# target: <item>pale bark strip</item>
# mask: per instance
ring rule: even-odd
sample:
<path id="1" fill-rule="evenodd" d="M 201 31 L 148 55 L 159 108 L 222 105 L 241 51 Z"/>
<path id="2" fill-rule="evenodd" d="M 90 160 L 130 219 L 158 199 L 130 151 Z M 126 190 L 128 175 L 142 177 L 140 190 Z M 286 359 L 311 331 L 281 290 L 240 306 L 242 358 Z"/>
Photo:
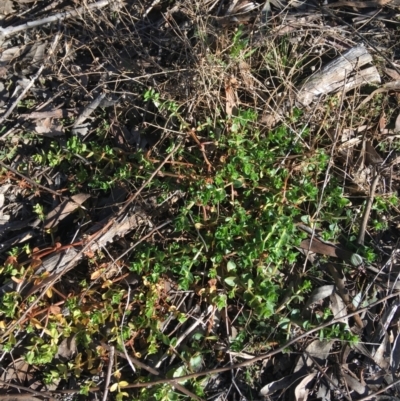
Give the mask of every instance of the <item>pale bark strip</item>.
<path id="1" fill-rule="evenodd" d="M 326 65 L 318 72 L 310 76 L 300 88 L 297 95 L 297 100 L 304 105 L 308 105 L 312 102 L 314 97 L 336 91 L 342 88 L 346 91 L 356 87 L 362 84 L 371 83 L 380 83 L 380 76 L 377 70 L 374 66 L 364 69 L 360 69 L 365 65 L 373 62 L 372 57 L 364 46 L 360 45 L 346 51 L 340 56 L 330 62 Z"/>
<path id="2" fill-rule="evenodd" d="M 67 18 L 76 16 L 81 14 L 88 10 L 92 10 L 102 8 L 110 4 L 112 0 L 101 0 L 101 1 L 81 7 L 76 10 L 67 11 L 61 12 L 45 18 L 35 21 L 28 22 L 14 27 L 2 28 L 0 26 L 0 40 L 11 36 L 17 33 L 25 30 L 30 29 L 50 23 L 63 20 Z"/>

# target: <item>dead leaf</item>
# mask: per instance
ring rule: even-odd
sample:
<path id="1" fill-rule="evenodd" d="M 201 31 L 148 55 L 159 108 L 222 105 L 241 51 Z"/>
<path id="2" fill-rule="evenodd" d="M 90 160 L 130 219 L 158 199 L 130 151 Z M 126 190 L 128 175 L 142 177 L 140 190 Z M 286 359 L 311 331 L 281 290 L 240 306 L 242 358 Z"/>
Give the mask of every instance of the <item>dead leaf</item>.
<path id="1" fill-rule="evenodd" d="M 5 382 L 15 383 L 19 383 L 17 384 L 28 382 L 32 380 L 31 367 L 22 359 L 17 359 L 11 363 L 2 371 L 1 377 L 0 388 L 8 387 Z"/>
<path id="2" fill-rule="evenodd" d="M 400 132 L 400 114 L 399 114 L 396 119 L 394 131 L 394 133 Z"/>
<path id="3" fill-rule="evenodd" d="M 333 293 L 330 298 L 330 307 L 332 311 L 333 315 L 335 319 L 340 319 L 342 320 L 338 320 L 348 325 L 347 310 L 346 306 L 343 300 L 338 293 Z"/>
<path id="4" fill-rule="evenodd" d="M 372 165 L 381 164 L 383 163 L 383 159 L 375 149 L 370 141 L 366 141 L 365 148 L 365 161 L 366 165 Z"/>
<path id="5" fill-rule="evenodd" d="M 327 341 L 315 340 L 309 344 L 305 350 L 311 356 L 318 362 L 322 364 L 326 359 L 329 355 L 330 350 L 334 341 L 334 340 Z M 309 367 L 313 366 L 314 362 L 304 352 L 300 357 L 294 369 L 294 373 L 301 371 L 305 367 Z"/>
<path id="6" fill-rule="evenodd" d="M 389 366 L 388 358 L 386 356 L 389 346 L 389 338 L 387 333 L 384 333 L 384 335 L 379 346 L 373 354 L 373 359 L 374 361 L 381 369 L 386 370 Z"/>
<path id="7" fill-rule="evenodd" d="M 51 305 L 49 308 L 49 314 L 58 315 L 61 313 L 61 308 L 57 305 Z"/>
<path id="8" fill-rule="evenodd" d="M 309 383 L 313 380 L 317 373 L 318 372 L 315 372 L 308 375 L 303 379 L 300 382 L 296 387 L 295 391 L 295 395 L 296 401 L 307 401 L 309 392 L 310 390 L 306 388 Z"/>
<path id="9" fill-rule="evenodd" d="M 101 269 L 97 270 L 91 274 L 91 280 L 95 280 L 99 278 L 104 272 L 104 269 Z"/>
<path id="10" fill-rule="evenodd" d="M 369 394 L 369 390 L 367 386 L 364 385 L 353 377 L 344 372 L 343 371 L 343 376 L 345 379 L 349 387 L 354 391 L 361 395 L 366 396 Z"/>
<path id="11" fill-rule="evenodd" d="M 231 78 L 227 78 L 225 81 L 226 103 L 226 113 L 228 117 L 231 117 L 235 112 L 237 108 L 237 97 L 236 90 L 237 82 L 236 78 L 232 77 Z"/>
<path id="12" fill-rule="evenodd" d="M 71 197 L 71 200 L 66 200 L 56 207 L 48 214 L 46 219 L 44 222 L 44 228 L 48 229 L 56 227 L 59 223 L 61 221 L 73 212 L 87 200 L 91 195 L 81 193 Z"/>
<path id="13" fill-rule="evenodd" d="M 267 396 L 279 390 L 286 389 L 287 389 L 292 385 L 293 385 L 296 380 L 302 376 L 303 376 L 303 372 L 297 372 L 293 374 L 272 382 L 266 385 L 260 390 L 259 395 L 262 396 Z"/>
<path id="14" fill-rule="evenodd" d="M 393 374 L 396 372 L 399 366 L 400 362 L 400 333 L 398 333 L 394 341 L 390 357 L 390 363 Z"/>
<path id="15" fill-rule="evenodd" d="M 400 80 L 400 75 L 396 70 L 388 68 L 385 68 L 384 70 L 387 75 L 394 80 Z"/>
<path id="16" fill-rule="evenodd" d="M 314 290 L 309 298 L 306 303 L 305 308 L 309 307 L 309 306 L 322 300 L 326 298 L 332 294 L 334 290 L 334 285 L 326 285 L 318 288 Z"/>
<path id="17" fill-rule="evenodd" d="M 243 80 L 244 85 L 247 90 L 253 92 L 254 90 L 254 81 L 253 77 L 251 73 L 250 67 L 245 61 L 241 61 L 239 64 L 239 68 L 242 80 Z"/>
<path id="18" fill-rule="evenodd" d="M 387 118 L 385 112 L 383 111 L 380 117 L 378 125 L 380 133 L 383 133 L 387 123 Z"/>
<path id="19" fill-rule="evenodd" d="M 330 401 L 331 399 L 331 391 L 328 384 L 327 386 L 324 382 L 325 381 L 321 381 L 319 384 L 319 388 L 315 397 L 317 398 L 315 399 L 319 399 L 322 401 Z"/>
<path id="20" fill-rule="evenodd" d="M 2 0 L 1 5 L 0 3 L 0 19 L 2 19 L 1 17 L 6 16 L 15 12 L 13 5 L 11 0 Z"/>
<path id="21" fill-rule="evenodd" d="M 326 244 L 314 238 L 312 242 L 308 239 L 302 241 L 300 245 L 301 248 L 313 252 L 327 256 L 339 258 L 345 260 L 350 260 L 354 253 L 348 251 L 332 245 Z"/>
<path id="22" fill-rule="evenodd" d="M 56 356 L 57 357 L 63 360 L 71 360 L 77 352 L 77 349 L 76 334 L 64 339 L 59 345 Z"/>

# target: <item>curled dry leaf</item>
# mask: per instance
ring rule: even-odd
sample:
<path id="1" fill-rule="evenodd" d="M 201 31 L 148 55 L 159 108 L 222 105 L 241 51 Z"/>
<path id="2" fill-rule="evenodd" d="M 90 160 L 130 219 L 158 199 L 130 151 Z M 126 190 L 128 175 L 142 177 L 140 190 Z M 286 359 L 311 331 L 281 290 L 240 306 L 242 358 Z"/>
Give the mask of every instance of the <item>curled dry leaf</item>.
<path id="1" fill-rule="evenodd" d="M 381 368 L 384 370 L 388 369 L 389 365 L 388 357 L 387 359 L 386 355 L 388 355 L 388 350 L 390 345 L 389 342 L 389 337 L 387 333 L 385 333 L 383 337 L 379 346 L 373 354 L 373 359 L 376 364 Z"/>
<path id="2" fill-rule="evenodd" d="M 315 303 L 317 303 L 322 300 L 326 298 L 332 294 L 334 290 L 334 285 L 326 285 L 318 288 L 313 291 L 306 303 L 305 308 L 306 308 Z"/>
<path id="3" fill-rule="evenodd" d="M 400 364 L 400 333 L 398 333 L 393 343 L 392 348 L 390 361 L 391 369 L 394 374 L 397 370 Z"/>
<path id="4" fill-rule="evenodd" d="M 345 379 L 349 388 L 361 395 L 365 396 L 369 394 L 369 390 L 367 386 L 364 385 L 359 381 L 345 372 L 343 372 L 343 376 Z"/>
<path id="5" fill-rule="evenodd" d="M 366 165 L 374 165 L 383 163 L 383 160 L 370 141 L 366 141 L 365 148 L 365 161 Z"/>
<path id="6" fill-rule="evenodd" d="M 309 392 L 310 391 L 307 387 L 310 383 L 315 377 L 317 373 L 318 372 L 315 372 L 308 375 L 303 379 L 300 382 L 296 387 L 295 391 L 295 395 L 296 401 L 307 401 Z"/>
<path id="7" fill-rule="evenodd" d="M 388 68 L 385 68 L 384 70 L 387 75 L 394 80 L 400 80 L 400 75 L 396 70 Z"/>
<path id="8" fill-rule="evenodd" d="M 348 318 L 344 316 L 347 316 L 347 309 L 345 304 L 342 298 L 339 294 L 335 293 L 331 295 L 330 301 L 330 307 L 334 316 L 335 320 L 336 319 L 344 318 L 341 321 L 346 324 L 348 324 Z"/>
<path id="9" fill-rule="evenodd" d="M 300 373 L 300 371 L 293 374 L 272 382 L 266 385 L 260 390 L 259 395 L 262 396 L 267 396 L 279 390 L 287 389 L 292 385 L 296 382 L 295 381 L 303 375 L 303 374 L 302 370 Z"/>

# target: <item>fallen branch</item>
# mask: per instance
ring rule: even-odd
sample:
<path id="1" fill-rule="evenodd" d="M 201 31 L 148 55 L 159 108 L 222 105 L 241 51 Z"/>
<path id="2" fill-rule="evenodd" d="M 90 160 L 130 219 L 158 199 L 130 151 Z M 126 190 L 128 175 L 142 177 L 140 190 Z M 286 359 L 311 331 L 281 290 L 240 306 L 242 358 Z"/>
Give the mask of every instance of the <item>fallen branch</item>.
<path id="1" fill-rule="evenodd" d="M 101 1 L 81 7 L 76 10 L 67 11 L 61 12 L 51 16 L 35 21 L 28 22 L 14 27 L 12 26 L 5 28 L 0 28 L 0 40 L 4 40 L 6 38 L 16 34 L 16 33 L 54 22 L 63 20 L 67 18 L 76 16 L 82 14 L 86 10 L 91 10 L 103 8 L 112 2 L 112 0 L 101 0 Z"/>

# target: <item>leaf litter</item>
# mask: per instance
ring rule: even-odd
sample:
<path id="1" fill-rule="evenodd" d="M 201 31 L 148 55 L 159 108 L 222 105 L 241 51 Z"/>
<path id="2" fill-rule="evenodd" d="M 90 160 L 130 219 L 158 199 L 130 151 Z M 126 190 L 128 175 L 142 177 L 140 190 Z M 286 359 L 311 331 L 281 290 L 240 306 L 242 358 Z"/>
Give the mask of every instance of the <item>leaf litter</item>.
<path id="1" fill-rule="evenodd" d="M 399 128 L 395 99 L 398 93 L 396 62 L 388 62 L 383 71 L 394 81 L 381 84 L 381 72 L 376 48 L 365 35 L 363 46 L 354 31 L 359 28 L 351 13 L 362 16 L 364 7 L 398 14 L 398 4 L 340 2 L 344 14 L 329 14 L 337 10 L 333 1 L 317 12 L 311 1 L 292 4 L 238 1 L 200 2 L 201 12 L 189 5 L 154 2 L 75 2 L 56 10 L 46 0 L 39 8 L 26 1 L 5 1 L 0 5 L 2 46 L 0 56 L 1 160 L 6 166 L 1 175 L 2 305 L 0 322 L 5 370 L 1 377 L 5 391 L 12 396 L 14 381 L 27 390 L 56 389 L 72 393 L 85 385 L 90 393 L 105 392 L 102 376 L 113 373 L 109 396 L 121 400 L 126 393 L 139 398 L 135 385 L 155 389 L 164 383 L 150 384 L 129 368 L 117 368 L 110 360 L 109 348 L 101 346 L 100 336 L 121 347 L 116 355 L 151 373 L 157 367 L 157 375 L 185 398 L 204 399 L 209 396 L 265 397 L 287 399 L 362 399 L 382 390 L 387 398 L 396 399 L 398 375 L 398 309 L 395 297 L 379 302 L 396 291 L 398 268 L 394 227 L 379 229 L 395 218 L 397 205 L 387 213 L 387 200 L 398 190 L 398 166 L 395 136 Z M 293 247 L 302 251 L 296 262 L 287 262 L 278 279 L 283 288 L 294 276 L 287 301 L 276 308 L 277 321 L 269 316 L 251 320 L 268 300 L 253 294 L 261 269 L 274 271 L 273 265 L 263 266 L 261 260 L 273 251 L 264 249 L 252 278 L 236 273 L 242 261 L 233 262 L 239 249 L 225 249 L 226 256 L 208 278 L 209 267 L 217 263 L 211 252 L 219 245 L 208 237 L 220 220 L 212 221 L 213 213 L 225 213 L 249 187 L 248 177 L 231 175 L 223 185 L 230 189 L 229 202 L 204 203 L 202 195 L 222 177 L 212 175 L 231 160 L 246 165 L 248 156 L 241 154 L 246 138 L 238 138 L 224 155 L 218 148 L 219 142 L 234 135 L 249 118 L 242 110 L 248 107 L 258 111 L 261 137 L 266 137 L 278 126 L 299 131 L 294 110 L 302 110 L 302 132 L 310 129 L 330 152 L 334 175 L 318 176 L 323 192 L 328 186 L 328 179 L 341 181 L 343 192 L 355 203 L 347 209 L 355 216 L 340 227 L 341 237 L 331 234 L 343 216 L 334 214 L 329 226 L 318 223 L 323 205 L 292 204 L 306 216 L 308 230 Z M 172 245 L 187 243 L 191 268 L 182 276 L 173 270 L 159 274 L 160 263 L 128 280 L 137 252 L 150 267 L 153 258 L 142 245 L 177 253 Z M 287 180 L 277 184 L 290 198 L 290 179 L 313 169 L 309 156 L 302 160 L 295 147 L 304 140 L 299 133 L 293 141 L 293 151 L 278 157 L 273 170 L 261 171 L 256 181 L 287 167 Z M 355 248 L 353 240 L 365 197 L 371 198 L 371 209 L 365 214 L 367 239 L 379 258 L 367 260 L 372 249 Z M 372 31 L 378 41 L 380 28 L 396 46 L 389 21 L 395 21 L 393 13 L 387 21 L 372 18 L 360 29 L 361 35 Z M 295 49 L 299 42 L 310 66 L 290 62 L 279 46 Z M 389 112 L 355 113 L 378 98 L 382 96 Z M 291 348 L 285 364 L 269 354 L 289 340 Z M 195 228 L 191 234 L 170 228 L 177 215 Z M 203 173 L 207 184 L 191 199 L 192 187 L 181 183 L 200 182 Z M 299 290 L 308 273 L 312 277 L 313 293 Z M 328 319 L 335 319 L 330 330 L 309 331 Z M 271 53 L 263 43 L 268 30 L 275 36 Z M 262 211 L 254 194 L 254 210 L 245 212 L 260 218 Z M 67 334 L 67 319 L 83 319 Z M 258 238 L 258 231 L 237 233 L 236 237 Z M 169 177 L 174 180 L 174 190 L 161 191 Z M 70 363 L 73 369 L 66 374 L 56 362 Z M 378 168 L 380 177 L 374 194 L 370 189 Z M 78 326 L 99 337 L 90 340 Z M 220 368 L 237 372 L 236 376 L 213 370 Z M 194 169 L 193 153 L 204 170 Z M 83 380 L 82 372 L 93 379 L 89 384 Z M 142 400 L 155 394 L 143 390 Z M 50 342 L 49 348 L 40 340 L 44 335 Z M 25 356 L 13 361 L 13 351 Z M 195 380 L 209 374 L 213 380 Z M 334 130 L 322 131 L 329 122 Z M 131 316 L 147 323 L 140 326 Z M 186 375 L 195 375 L 190 379 L 176 379 Z M 161 330 L 150 322 L 161 322 Z M 25 338 L 18 329 L 28 330 Z"/>

